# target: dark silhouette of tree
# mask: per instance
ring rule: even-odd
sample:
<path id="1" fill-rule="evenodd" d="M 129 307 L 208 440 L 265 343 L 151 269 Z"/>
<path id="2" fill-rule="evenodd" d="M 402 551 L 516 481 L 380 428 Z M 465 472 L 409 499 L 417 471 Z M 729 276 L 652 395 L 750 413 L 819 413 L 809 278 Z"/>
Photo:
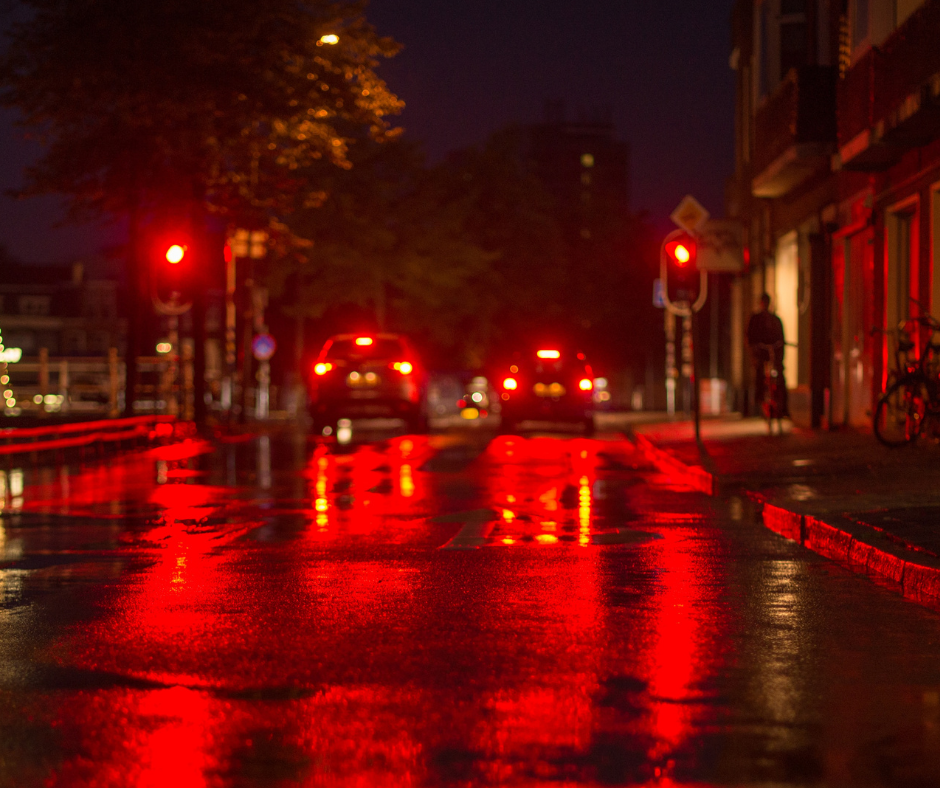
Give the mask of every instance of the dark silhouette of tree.
<path id="1" fill-rule="evenodd" d="M 202 236 L 202 266 L 216 263 L 204 234 L 210 214 L 236 226 L 286 228 L 283 218 L 297 205 L 321 200 L 320 188 L 303 175 L 310 165 L 323 160 L 343 168 L 349 166 L 348 149 L 359 139 L 383 139 L 393 133 L 387 121 L 402 105 L 375 72 L 379 57 L 393 56 L 398 47 L 391 39 L 379 37 L 362 16 L 363 3 L 322 0 L 22 0 L 30 13 L 8 30 L 8 45 L 0 61 L 0 103 L 20 110 L 22 122 L 46 144 L 39 162 L 28 170 L 24 195 L 59 193 L 68 196 L 71 218 L 94 216 L 126 217 L 130 228 L 129 277 L 135 301 L 130 310 L 127 408 L 132 408 L 140 312 L 146 265 L 153 262 L 142 238 L 142 228 L 168 218 Z M 197 371 L 196 405 L 202 408 Z M 197 369 L 202 345 L 196 337 Z"/>
<path id="2" fill-rule="evenodd" d="M 272 271 L 273 293 L 286 301 L 289 314 L 314 319 L 329 318 L 326 331 L 373 329 L 403 331 L 421 339 L 429 359 L 466 359 L 473 352 L 464 333 L 485 290 L 491 256 L 475 244 L 466 229 L 468 212 L 466 202 L 449 199 L 448 185 L 437 170 L 425 168 L 416 147 L 400 142 L 383 145 L 361 145 L 349 155 L 354 166 L 347 171 L 321 167 L 312 176 L 324 189 L 324 200 L 320 206 L 296 213 L 291 222 L 292 236 L 310 239 L 305 247 L 298 249 L 292 262 Z"/>
<path id="3" fill-rule="evenodd" d="M 268 216 L 288 211 L 299 192 L 315 191 L 300 175 L 304 166 L 323 158 L 345 168 L 350 141 L 365 136 L 383 138 L 389 131 L 387 118 L 402 106 L 374 72 L 378 57 L 394 55 L 398 46 L 388 38 L 380 38 L 361 16 L 362 4 L 321 0 L 155 0 L 137 3 L 120 0 L 23 0 L 33 13 L 9 31 L 9 44 L 0 64 L 0 102 L 21 111 L 23 124 L 37 133 L 46 145 L 40 161 L 29 170 L 25 194 L 60 193 L 70 196 L 72 215 L 124 215 L 130 210 L 164 210 L 168 202 L 194 200 L 212 212 L 267 225 Z M 323 44 L 322 36 L 338 35 L 336 45 Z"/>

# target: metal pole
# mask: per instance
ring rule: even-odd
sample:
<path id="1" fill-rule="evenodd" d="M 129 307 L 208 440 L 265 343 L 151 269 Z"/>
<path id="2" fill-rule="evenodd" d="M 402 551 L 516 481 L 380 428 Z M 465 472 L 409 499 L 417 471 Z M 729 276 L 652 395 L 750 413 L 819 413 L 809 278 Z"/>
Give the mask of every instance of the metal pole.
<path id="1" fill-rule="evenodd" d="M 691 385 L 692 409 L 694 424 L 695 439 L 697 444 L 701 445 L 700 422 L 700 382 L 696 367 L 695 344 L 695 332 L 699 322 L 696 316 L 697 313 L 693 312 L 688 319 L 689 334 L 690 380 Z"/>
<path id="2" fill-rule="evenodd" d="M 669 416 L 675 416 L 676 379 L 677 375 L 676 364 L 675 344 L 676 322 L 675 316 L 670 310 L 665 310 L 666 360 L 665 378 L 667 410 Z"/>
<path id="3" fill-rule="evenodd" d="M 43 347 L 39 351 L 39 391 L 41 399 L 39 403 L 39 415 L 44 418 L 47 414 L 45 399 L 48 393 L 49 385 L 49 360 L 48 349 Z"/>

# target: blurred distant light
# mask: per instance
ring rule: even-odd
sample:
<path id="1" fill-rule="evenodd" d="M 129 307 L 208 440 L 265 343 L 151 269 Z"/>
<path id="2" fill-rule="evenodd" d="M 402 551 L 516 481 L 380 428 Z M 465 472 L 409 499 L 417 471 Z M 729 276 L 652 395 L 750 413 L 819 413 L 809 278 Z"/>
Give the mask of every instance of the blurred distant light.
<path id="1" fill-rule="evenodd" d="M 584 378 L 579 381 L 579 388 L 583 391 L 590 391 L 593 387 L 593 383 L 591 379 Z"/>
<path id="2" fill-rule="evenodd" d="M 608 385 L 608 380 L 604 377 L 599 377 L 594 379 L 594 384 L 597 389 L 606 389 Z"/>
<path id="3" fill-rule="evenodd" d="M 40 394 L 36 394 L 33 398 L 33 402 L 38 405 L 42 403 L 43 401 L 43 396 Z"/>
<path id="4" fill-rule="evenodd" d="M 186 247 L 179 244 L 173 244 L 166 251 L 165 256 L 167 261 L 172 264 L 179 264 L 183 259 L 186 252 Z"/>
<path id="5" fill-rule="evenodd" d="M 537 350 L 537 357 L 541 359 L 560 359 L 560 352 L 557 350 Z"/>
<path id="6" fill-rule="evenodd" d="M 582 166 L 586 168 L 590 168 L 594 166 L 595 162 L 594 156 L 589 153 L 585 153 L 581 155 L 581 162 Z"/>
<path id="7" fill-rule="evenodd" d="M 327 45 L 334 45 L 338 44 L 339 40 L 339 36 L 335 34 L 325 34 L 319 39 L 319 43 Z"/>
<path id="8" fill-rule="evenodd" d="M 484 398 L 482 392 L 473 392 L 470 397 L 473 402 L 478 403 L 482 402 Z"/>
<path id="9" fill-rule="evenodd" d="M 406 375 L 410 374 L 413 370 L 413 365 L 407 361 L 402 362 L 394 362 L 393 368 L 401 373 L 401 374 Z"/>
<path id="10" fill-rule="evenodd" d="M 172 344 L 168 342 L 158 342 L 155 348 L 158 354 L 165 354 L 169 353 L 172 349 Z"/>
<path id="11" fill-rule="evenodd" d="M 355 340 L 356 346 L 371 346 L 374 341 L 371 337 L 359 337 Z"/>
<path id="12" fill-rule="evenodd" d="M 323 375 L 327 372 L 331 370 L 333 365 L 330 363 L 319 362 L 314 366 L 314 370 L 315 374 L 319 375 Z"/>
<path id="13" fill-rule="evenodd" d="M 516 390 L 518 387 L 518 383 L 515 378 L 508 377 L 503 380 L 503 388 L 507 390 Z"/>
<path id="14" fill-rule="evenodd" d="M 460 414 L 463 419 L 470 420 L 474 420 L 479 418 L 480 414 L 477 408 L 469 407 L 461 410 Z"/>
<path id="15" fill-rule="evenodd" d="M 340 419 L 337 424 L 336 438 L 338 443 L 344 445 L 350 443 L 352 439 L 352 422 L 348 419 Z"/>

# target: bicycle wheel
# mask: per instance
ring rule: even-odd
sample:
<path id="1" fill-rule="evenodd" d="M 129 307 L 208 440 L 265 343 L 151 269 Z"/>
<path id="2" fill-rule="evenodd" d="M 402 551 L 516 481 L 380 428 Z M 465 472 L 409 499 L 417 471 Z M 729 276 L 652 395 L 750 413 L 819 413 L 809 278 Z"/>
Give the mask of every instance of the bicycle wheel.
<path id="1" fill-rule="evenodd" d="M 884 445 L 890 447 L 898 447 L 915 442 L 922 431 L 926 413 L 927 392 L 925 383 L 920 380 L 902 380 L 893 384 L 878 400 L 873 421 L 873 427 L 876 438 Z"/>

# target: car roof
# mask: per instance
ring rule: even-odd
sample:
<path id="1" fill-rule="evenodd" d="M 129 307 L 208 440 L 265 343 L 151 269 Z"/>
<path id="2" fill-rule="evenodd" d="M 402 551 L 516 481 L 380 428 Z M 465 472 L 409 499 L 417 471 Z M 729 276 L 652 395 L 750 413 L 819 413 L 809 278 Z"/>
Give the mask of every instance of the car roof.
<path id="1" fill-rule="evenodd" d="M 404 340 L 403 336 L 399 334 L 389 333 L 381 333 L 363 332 L 361 333 L 347 333 L 334 335 L 329 338 L 327 342 L 351 340 L 361 337 L 367 336 L 376 339 L 391 339 Z"/>

